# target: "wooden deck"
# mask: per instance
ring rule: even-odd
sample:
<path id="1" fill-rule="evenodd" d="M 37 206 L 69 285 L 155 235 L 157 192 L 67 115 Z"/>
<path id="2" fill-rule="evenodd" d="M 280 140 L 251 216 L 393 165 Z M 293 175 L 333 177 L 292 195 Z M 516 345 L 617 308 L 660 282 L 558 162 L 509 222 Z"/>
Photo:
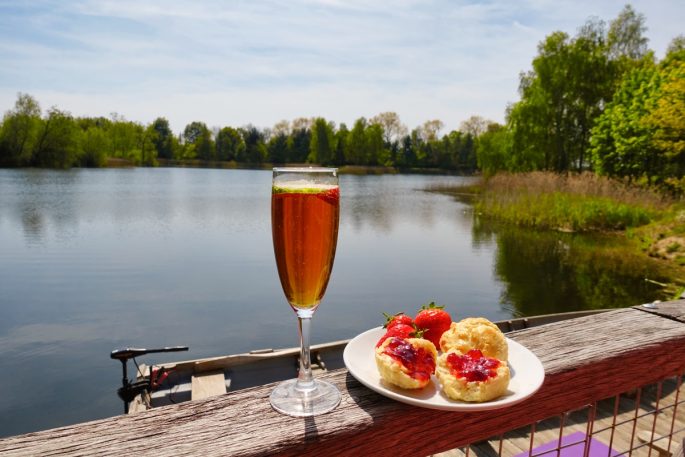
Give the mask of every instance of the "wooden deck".
<path id="1" fill-rule="evenodd" d="M 529 401 L 501 410 L 467 413 L 436 411 L 404 405 L 381 396 L 362 386 L 343 368 L 321 376 L 338 385 L 344 395 L 341 405 L 332 413 L 312 418 L 293 418 L 274 413 L 267 399 L 273 385 L 262 386 L 140 413 L 8 438 L 0 440 L 0 456 L 108 455 L 181 455 L 224 456 L 290 455 L 423 456 L 452 450 L 452 454 L 461 456 L 459 449 L 469 445 L 469 455 L 498 455 L 501 441 L 502 455 L 516 455 L 558 438 L 561 430 L 564 435 L 580 430 L 622 453 L 642 429 L 658 434 L 682 428 L 685 415 L 685 405 L 680 405 L 673 420 L 673 408 L 666 408 L 683 389 L 680 376 L 685 372 L 685 300 L 659 304 L 656 310 L 629 308 L 514 332 L 507 335 L 532 350 L 543 362 L 547 376 L 542 387 Z M 637 411 L 651 409 L 658 412 L 633 420 Z M 650 446 L 635 449 L 632 455 L 649 455 Z M 614 416 L 619 421 L 626 420 L 625 424 L 614 426 Z M 674 437 L 682 442 L 682 431 Z M 615 400 L 620 393 L 618 409 Z"/>

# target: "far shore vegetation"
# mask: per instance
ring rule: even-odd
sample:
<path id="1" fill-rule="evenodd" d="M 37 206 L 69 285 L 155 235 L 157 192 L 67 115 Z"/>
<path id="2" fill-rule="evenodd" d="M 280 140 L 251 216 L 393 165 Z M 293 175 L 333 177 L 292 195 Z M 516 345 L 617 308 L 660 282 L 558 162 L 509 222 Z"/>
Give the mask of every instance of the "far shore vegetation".
<path id="1" fill-rule="evenodd" d="M 521 73 L 519 87 L 520 100 L 507 106 L 504 125 L 473 115 L 456 130 L 443 134 L 444 123 L 434 118 L 410 130 L 393 111 L 367 118 L 361 117 L 349 126 L 319 117 L 280 121 L 271 128 L 221 126 L 209 127 L 200 120 L 189 123 L 179 135 L 173 132 L 163 116 L 146 125 L 128 120 L 116 113 L 106 117 L 76 117 L 54 106 L 43 113 L 36 98 L 19 92 L 14 108 L 6 112 L 0 125 L 0 167 L 209 166 L 223 168 L 260 168 L 276 164 L 316 164 L 337 166 L 350 173 L 444 172 L 482 175 L 475 203 L 476 210 L 487 216 L 534 228 L 581 232 L 587 231 L 620 232 L 644 252 L 685 268 L 685 35 L 674 37 L 661 60 L 649 49 L 644 16 L 627 4 L 617 17 L 607 23 L 597 18 L 588 19 L 573 36 L 557 30 L 540 42 L 530 69 Z"/>
<path id="2" fill-rule="evenodd" d="M 462 199 L 469 198 L 478 217 L 487 218 L 507 224 L 527 227 L 534 230 L 597 234 L 613 237 L 618 244 L 613 243 L 606 253 L 634 261 L 641 256 L 644 260 L 658 262 L 664 278 L 658 282 L 645 276 L 644 281 L 651 282 L 660 287 L 668 298 L 678 298 L 685 293 L 685 203 L 682 198 L 678 198 L 657 188 L 650 188 L 636 185 L 627 180 L 604 177 L 590 172 L 564 175 L 556 173 L 536 171 L 521 173 L 501 173 L 468 186 L 431 189 L 433 191 L 451 194 Z"/>

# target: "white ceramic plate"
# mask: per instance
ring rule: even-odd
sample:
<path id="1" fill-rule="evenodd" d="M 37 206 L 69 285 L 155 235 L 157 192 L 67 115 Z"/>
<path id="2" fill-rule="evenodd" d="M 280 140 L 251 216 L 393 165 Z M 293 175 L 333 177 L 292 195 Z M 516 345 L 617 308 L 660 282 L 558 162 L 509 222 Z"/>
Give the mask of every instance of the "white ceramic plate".
<path id="1" fill-rule="evenodd" d="M 412 405 L 433 409 L 461 411 L 477 411 L 503 408 L 522 401 L 534 394 L 541 386 L 544 380 L 545 373 L 541 362 L 532 352 L 520 344 L 507 338 L 509 353 L 509 365 L 511 377 L 507 393 L 499 398 L 488 402 L 478 403 L 471 403 L 452 400 L 443 394 L 436 376 L 432 376 L 431 384 L 420 390 L 406 390 L 391 385 L 383 381 L 378 372 L 375 361 L 375 345 L 385 331 L 381 326 L 362 333 L 351 340 L 346 347 L 343 355 L 345 364 L 350 373 L 360 382 L 367 387 L 387 397 Z"/>

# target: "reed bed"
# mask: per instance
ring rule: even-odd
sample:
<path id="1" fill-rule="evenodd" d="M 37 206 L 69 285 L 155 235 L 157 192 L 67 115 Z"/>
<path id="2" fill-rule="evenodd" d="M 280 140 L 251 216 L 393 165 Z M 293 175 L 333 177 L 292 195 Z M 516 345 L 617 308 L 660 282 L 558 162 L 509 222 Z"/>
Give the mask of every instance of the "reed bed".
<path id="1" fill-rule="evenodd" d="M 628 183 L 588 173 L 569 175 L 563 175 L 547 172 L 514 173 L 498 174 L 482 183 L 482 192 L 475 206 L 480 213 L 508 222 L 537 228 L 579 232 L 592 231 L 612 231 L 641 226 L 651 222 L 670 207 L 672 203 L 669 198 L 653 190 L 632 185 Z"/>
<path id="2" fill-rule="evenodd" d="M 547 172 L 536 171 L 527 173 L 504 173 L 498 174 L 487 180 L 483 184 L 485 190 L 496 193 L 521 192 L 536 194 L 558 193 L 591 197 L 604 198 L 634 206 L 652 207 L 656 209 L 665 209 L 672 204 L 671 198 L 650 188 L 635 185 L 628 182 L 597 175 L 590 172 L 566 175 Z"/>

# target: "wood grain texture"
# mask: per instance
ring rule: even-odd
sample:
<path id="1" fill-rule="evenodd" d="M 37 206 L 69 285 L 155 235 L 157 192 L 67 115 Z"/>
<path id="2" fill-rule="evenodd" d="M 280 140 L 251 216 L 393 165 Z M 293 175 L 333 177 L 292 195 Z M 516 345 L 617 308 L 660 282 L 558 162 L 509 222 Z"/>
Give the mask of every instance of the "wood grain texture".
<path id="1" fill-rule="evenodd" d="M 669 318 L 677 320 L 681 322 L 685 322 L 685 299 L 656 303 L 654 308 L 649 308 L 642 305 L 633 307 L 636 309 Z"/>
<path id="2" fill-rule="evenodd" d="M 546 370 L 546 379 L 540 391 L 524 403 L 497 411 L 472 413 L 435 411 L 402 404 L 379 395 L 364 387 L 343 369 L 333 371 L 321 376 L 337 385 L 343 394 L 341 405 L 332 413 L 312 418 L 292 418 L 275 413 L 269 406 L 268 397 L 273 385 L 262 386 L 202 400 L 164 407 L 129 416 L 122 416 L 0 440 L 0 454 L 11 456 L 42 455 L 121 455 L 158 456 L 162 455 L 245 456 L 270 455 L 375 455 L 382 452 L 400 456 L 428 455 L 462 446 L 587 404 L 685 371 L 685 325 L 681 322 L 633 309 L 624 309 L 514 332 L 508 336 L 531 349 L 541 360 Z"/>
<path id="3" fill-rule="evenodd" d="M 211 397 L 227 393 L 226 385 L 226 381 L 223 370 L 218 371 L 196 374 L 191 377 L 191 400 L 197 400 Z"/>

